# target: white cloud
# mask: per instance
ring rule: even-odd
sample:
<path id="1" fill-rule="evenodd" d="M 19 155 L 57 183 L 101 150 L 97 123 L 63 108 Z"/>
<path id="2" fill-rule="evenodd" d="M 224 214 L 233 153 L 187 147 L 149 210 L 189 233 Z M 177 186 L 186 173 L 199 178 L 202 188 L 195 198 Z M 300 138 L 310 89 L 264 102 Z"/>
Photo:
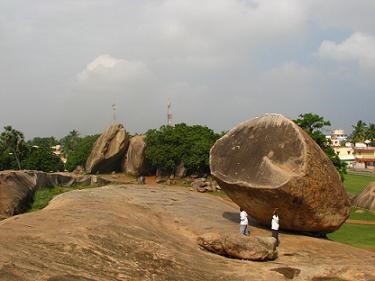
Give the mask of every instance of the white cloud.
<path id="1" fill-rule="evenodd" d="M 356 62 L 361 66 L 366 68 L 370 68 L 375 67 L 375 39 L 372 35 L 358 32 L 352 34 L 349 38 L 340 43 L 338 43 L 331 41 L 323 41 L 319 49 L 319 55 L 323 58 L 328 58 L 340 62 Z"/>
<path id="2" fill-rule="evenodd" d="M 115 58 L 108 54 L 104 54 L 99 56 L 87 65 L 84 70 L 80 72 L 77 76 L 79 82 L 87 84 L 92 83 L 101 83 L 105 82 L 110 83 L 132 83 L 146 78 L 152 76 L 151 72 L 143 62 L 135 61 L 130 61 L 123 59 L 119 59 Z"/>

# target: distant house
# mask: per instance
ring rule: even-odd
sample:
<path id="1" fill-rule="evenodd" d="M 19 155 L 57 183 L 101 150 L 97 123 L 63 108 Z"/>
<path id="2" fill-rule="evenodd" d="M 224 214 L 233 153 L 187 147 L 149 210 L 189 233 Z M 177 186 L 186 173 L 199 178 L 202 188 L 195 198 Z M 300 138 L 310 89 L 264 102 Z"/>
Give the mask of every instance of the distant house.
<path id="1" fill-rule="evenodd" d="M 342 147 L 338 146 L 333 146 L 333 149 L 340 159 L 342 161 L 346 162 L 348 165 L 348 167 L 354 167 L 356 159 L 355 157 L 354 150 L 350 144 L 351 143 L 347 143 L 350 145 Z"/>
<path id="2" fill-rule="evenodd" d="M 331 146 L 336 147 L 340 147 L 343 142 L 344 144 L 347 140 L 347 136 L 344 131 L 345 130 L 339 129 L 335 129 L 337 130 L 333 130 L 330 136 L 328 136 L 328 140 L 329 138 L 331 142 Z"/>
<path id="3" fill-rule="evenodd" d="M 351 142 L 347 142 L 348 138 L 344 131 L 344 130 L 339 129 L 332 131 L 331 135 L 325 137 L 330 140 L 331 145 L 335 152 L 337 154 L 341 161 L 348 163 L 348 167 L 360 169 L 370 169 L 375 171 L 375 147 L 369 146 L 370 142 L 366 141 L 362 143 L 356 143 L 354 146 Z"/>
<path id="4" fill-rule="evenodd" d="M 64 164 L 65 164 L 67 160 L 64 155 L 61 149 L 62 149 L 61 145 L 57 144 L 57 145 L 51 147 L 52 149 L 52 153 L 59 157 Z"/>
<path id="5" fill-rule="evenodd" d="M 367 142 L 363 143 L 357 143 L 354 147 L 355 163 L 354 167 L 357 168 L 371 169 L 374 170 L 375 162 L 375 147 L 368 146 L 368 142 L 366 143 Z"/>

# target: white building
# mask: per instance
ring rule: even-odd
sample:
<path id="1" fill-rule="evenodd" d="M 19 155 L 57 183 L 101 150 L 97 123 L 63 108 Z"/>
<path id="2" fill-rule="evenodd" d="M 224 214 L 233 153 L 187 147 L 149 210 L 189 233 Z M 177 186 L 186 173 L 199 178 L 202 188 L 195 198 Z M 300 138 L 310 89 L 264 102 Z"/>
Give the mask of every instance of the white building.
<path id="1" fill-rule="evenodd" d="M 335 129 L 337 130 L 333 130 L 330 136 L 327 138 L 331 140 L 331 144 L 333 147 L 337 147 L 341 146 L 341 144 L 346 142 L 347 140 L 347 136 L 344 131 L 345 130 L 339 129 Z"/>

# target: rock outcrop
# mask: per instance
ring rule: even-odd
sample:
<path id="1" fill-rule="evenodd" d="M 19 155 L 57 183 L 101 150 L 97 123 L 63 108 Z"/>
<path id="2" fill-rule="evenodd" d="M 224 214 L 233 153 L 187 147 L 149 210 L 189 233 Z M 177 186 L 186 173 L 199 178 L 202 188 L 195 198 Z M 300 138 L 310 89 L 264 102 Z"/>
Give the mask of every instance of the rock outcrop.
<path id="1" fill-rule="evenodd" d="M 375 182 L 370 182 L 367 186 L 359 195 L 354 198 L 353 202 L 353 206 L 362 208 L 367 209 L 375 213 Z"/>
<path id="2" fill-rule="evenodd" d="M 227 258 L 201 249 L 197 244 L 197 237 L 205 233 L 213 231 L 219 233 L 238 235 L 238 209 L 234 204 L 215 196 L 204 196 L 184 188 L 167 186 L 129 184 L 122 186 L 109 186 L 72 191 L 58 195 L 43 210 L 24 214 L 8 218 L 0 223 L 0 280 L 14 281 L 33 280 L 53 281 L 103 280 L 108 281 L 131 280 L 152 280 L 156 281 L 173 280 L 237 281 L 252 280 L 260 281 L 311 280 L 349 280 L 364 281 L 375 280 L 374 264 L 375 256 L 371 251 L 324 239 L 318 239 L 302 235 L 286 234 L 281 233 L 281 246 L 278 250 L 279 254 L 276 261 L 260 262 Z M 251 235 L 271 237 L 269 229 L 251 226 Z"/>
<path id="3" fill-rule="evenodd" d="M 214 144 L 210 152 L 210 166 L 212 175 L 231 199 L 246 210 L 250 216 L 265 225 L 269 225 L 272 217 L 272 212 L 275 207 L 279 208 L 281 228 L 290 230 L 327 233 L 338 229 L 348 217 L 350 212 L 350 204 L 339 175 L 331 161 L 315 142 L 299 127 L 292 121 L 279 114 L 268 114 L 264 116 L 243 122 L 231 130 Z"/>
<path id="4" fill-rule="evenodd" d="M 145 161 L 145 151 L 146 145 L 144 140 L 145 136 L 135 136 L 131 138 L 128 150 L 127 151 L 125 159 L 124 157 L 123 166 L 123 170 L 127 173 L 134 176 L 139 176 L 145 173 L 146 172 Z"/>
<path id="5" fill-rule="evenodd" d="M 211 252 L 224 256 L 233 258 L 250 260 L 257 261 L 272 260 L 276 259 L 278 254 L 276 246 L 276 239 L 270 237 L 250 236 L 248 237 L 240 234 L 234 235 L 228 235 L 216 233 L 208 233 L 198 237 L 198 244 L 205 249 Z"/>
<path id="6" fill-rule="evenodd" d="M 23 172 L 8 171 L 0 172 L 0 220 L 22 212 L 23 212 L 30 207 L 32 202 L 36 187 L 36 179 L 28 174 Z"/>
<path id="7" fill-rule="evenodd" d="M 213 179 L 201 178 L 197 178 L 199 179 L 194 179 L 191 184 L 192 188 L 197 191 L 200 192 L 212 192 L 216 191 L 216 184 L 211 180 Z"/>
<path id="8" fill-rule="evenodd" d="M 86 162 L 85 168 L 86 172 L 91 173 L 101 173 L 110 172 L 114 171 L 121 170 L 121 162 L 125 154 L 129 144 L 129 137 L 122 124 L 113 124 L 98 138 L 94 145 L 90 155 Z"/>
<path id="9" fill-rule="evenodd" d="M 10 170 L 0 172 L 0 220 L 26 211 L 32 204 L 35 191 L 42 186 L 69 186 L 78 181 L 78 179 L 75 179 L 62 173 L 53 173 L 49 174 L 44 172 L 36 171 L 14 171 Z"/>
<path id="10" fill-rule="evenodd" d="M 111 181 L 95 176 L 83 175 L 83 176 L 67 173 L 46 173 L 41 171 L 25 170 L 17 171 L 9 170 L 0 172 L 0 220 L 7 218 L 14 215 L 22 213 L 29 209 L 33 203 L 35 191 L 41 187 L 66 186 L 71 186 L 75 184 L 90 185 L 98 186 L 110 183 Z"/>

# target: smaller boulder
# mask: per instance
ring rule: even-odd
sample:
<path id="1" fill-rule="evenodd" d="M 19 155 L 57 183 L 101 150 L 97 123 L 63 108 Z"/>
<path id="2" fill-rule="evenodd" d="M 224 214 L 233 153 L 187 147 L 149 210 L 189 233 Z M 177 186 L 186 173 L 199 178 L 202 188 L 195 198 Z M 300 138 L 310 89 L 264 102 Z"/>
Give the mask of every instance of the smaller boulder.
<path id="1" fill-rule="evenodd" d="M 95 174 L 96 173 L 106 173 L 121 169 L 121 162 L 127 150 L 129 143 L 129 136 L 122 124 L 114 124 L 105 130 L 106 131 L 99 137 L 95 143 L 93 148 L 86 162 L 85 168 L 87 173 Z"/>
<path id="2" fill-rule="evenodd" d="M 370 211 L 375 212 L 375 182 L 370 182 L 367 186 L 359 195 L 355 197 L 353 201 L 353 205 L 354 207 L 358 207 L 370 210 Z"/>
<path id="3" fill-rule="evenodd" d="M 122 163 L 123 169 L 124 171 L 129 174 L 137 177 L 145 173 L 146 168 L 145 161 L 145 151 L 146 145 L 144 140 L 146 136 L 138 135 L 140 136 L 135 136 L 131 138 L 128 150 L 127 151 L 126 157 L 124 157 L 123 164 Z"/>
<path id="4" fill-rule="evenodd" d="M 233 258 L 250 260 L 254 261 L 258 261 L 273 260 L 277 258 L 278 252 L 276 246 L 276 239 L 269 237 L 252 236 L 234 235 L 214 233 L 208 233 L 198 237 L 198 244 L 203 248 L 211 252 L 224 256 Z"/>

